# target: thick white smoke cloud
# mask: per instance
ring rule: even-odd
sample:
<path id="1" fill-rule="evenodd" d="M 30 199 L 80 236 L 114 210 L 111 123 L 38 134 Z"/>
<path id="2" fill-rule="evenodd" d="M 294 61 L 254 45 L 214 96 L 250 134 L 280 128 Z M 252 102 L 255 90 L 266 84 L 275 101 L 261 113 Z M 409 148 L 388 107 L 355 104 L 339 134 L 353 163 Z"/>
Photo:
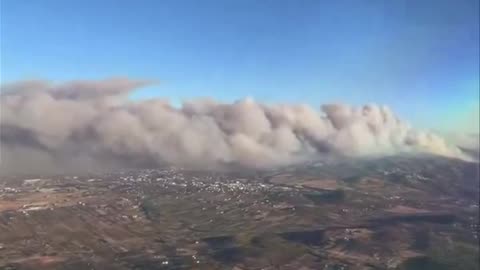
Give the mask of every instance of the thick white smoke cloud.
<path id="1" fill-rule="evenodd" d="M 331 155 L 348 156 L 393 154 L 399 152 L 425 152 L 454 157 L 462 157 L 461 152 L 455 147 L 449 145 L 440 137 L 430 133 L 416 130 L 398 119 L 386 106 L 368 105 L 358 108 L 337 104 L 325 105 L 318 111 L 306 105 L 264 105 L 247 98 L 228 105 L 208 99 L 198 99 L 185 102 L 181 108 L 174 108 L 163 100 L 132 101 L 127 98 L 129 92 L 150 82 L 117 78 L 99 81 L 75 81 L 57 85 L 44 81 L 25 81 L 3 86 L 0 103 L 1 109 L 0 127 L 1 161 L 0 168 L 4 171 L 31 171 L 35 170 L 58 171 L 77 169 L 93 169 L 122 166 L 158 166 L 170 164 L 200 168 L 220 168 L 233 165 L 251 168 L 265 168 L 294 163 Z"/>

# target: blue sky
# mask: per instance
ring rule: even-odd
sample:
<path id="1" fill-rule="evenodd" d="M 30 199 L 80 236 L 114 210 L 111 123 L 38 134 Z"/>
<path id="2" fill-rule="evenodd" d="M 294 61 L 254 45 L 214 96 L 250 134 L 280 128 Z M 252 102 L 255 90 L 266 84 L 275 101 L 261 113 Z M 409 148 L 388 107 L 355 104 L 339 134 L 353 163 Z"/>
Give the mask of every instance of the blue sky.
<path id="1" fill-rule="evenodd" d="M 139 91 L 133 97 L 142 98 L 157 96 L 168 97 L 173 101 L 200 96 L 209 96 L 228 101 L 247 96 L 266 102 L 302 102 L 315 106 L 329 102 L 343 102 L 358 105 L 371 102 L 386 104 L 415 125 L 428 128 L 477 130 L 479 87 L 479 0 L 385 0 L 351 1 L 267 0 L 179 0 L 175 1 L 161 0 L 144 1 L 140 0 L 1 0 L 1 81 L 6 82 L 23 79 L 42 78 L 58 81 L 74 79 L 95 79 L 116 76 L 159 80 L 159 84 Z"/>

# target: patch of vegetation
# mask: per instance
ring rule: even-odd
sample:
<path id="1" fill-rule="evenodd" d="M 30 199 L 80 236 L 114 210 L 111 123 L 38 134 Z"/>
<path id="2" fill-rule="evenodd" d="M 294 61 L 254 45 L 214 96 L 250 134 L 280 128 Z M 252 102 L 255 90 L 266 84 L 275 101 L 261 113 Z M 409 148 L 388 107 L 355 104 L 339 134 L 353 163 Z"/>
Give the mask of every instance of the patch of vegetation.
<path id="1" fill-rule="evenodd" d="M 432 244 L 430 248 L 428 249 L 425 257 L 413 258 L 407 261 L 402 265 L 400 266 L 399 270 L 449 270 L 453 269 L 458 270 L 478 270 L 480 261 L 479 251 L 478 247 L 460 242 L 454 242 L 450 243 L 446 241 L 441 241 L 437 240 L 435 244 Z"/>
<path id="2" fill-rule="evenodd" d="M 430 233 L 427 229 L 423 229 L 419 228 L 414 231 L 414 240 L 411 246 L 413 249 L 422 251 L 427 250 L 430 246 L 430 242 L 431 242 L 430 238 Z"/>
<path id="3" fill-rule="evenodd" d="M 325 234 L 323 230 L 314 230 L 312 231 L 297 231 L 280 233 L 279 235 L 286 240 L 293 242 L 301 243 L 305 245 L 312 246 L 320 246 L 324 244 L 325 239 L 324 234 Z"/>
<path id="4" fill-rule="evenodd" d="M 267 233 L 265 234 L 251 237 L 249 246 L 252 253 L 256 254 L 257 257 L 260 257 L 266 260 L 266 264 L 274 269 L 282 269 L 281 266 L 308 252 L 307 246 L 301 244 L 297 244 L 286 242 L 284 238 L 277 235 Z"/>
<path id="5" fill-rule="evenodd" d="M 306 246 L 299 244 L 294 244 L 287 242 L 281 237 L 273 233 L 256 234 L 253 232 L 243 232 L 233 236 L 223 236 L 206 238 L 201 240 L 208 243 L 212 257 L 216 260 L 223 263 L 231 265 L 254 258 L 265 267 L 275 267 L 272 269 L 280 269 L 280 266 L 285 264 L 304 254 L 308 251 Z"/>
<path id="6" fill-rule="evenodd" d="M 358 182 L 366 176 L 364 175 L 354 175 L 356 176 L 351 176 L 342 178 L 343 181 L 349 184 L 353 184 Z"/>
<path id="7" fill-rule="evenodd" d="M 346 192 L 342 189 L 337 189 L 335 190 L 329 190 L 313 192 L 305 193 L 304 196 L 309 199 L 315 203 L 335 203 L 340 202 L 344 200 L 346 196 Z"/>
<path id="8" fill-rule="evenodd" d="M 153 201 L 149 199 L 143 199 L 140 205 L 140 208 L 146 217 L 146 218 L 150 220 L 154 220 L 158 218 L 159 214 L 158 213 L 156 204 Z"/>
<path id="9" fill-rule="evenodd" d="M 399 270 L 441 270 L 456 269 L 454 268 L 448 268 L 448 267 L 437 262 L 428 257 L 415 257 L 417 258 L 413 258 L 409 259 L 405 262 L 399 267 Z"/>

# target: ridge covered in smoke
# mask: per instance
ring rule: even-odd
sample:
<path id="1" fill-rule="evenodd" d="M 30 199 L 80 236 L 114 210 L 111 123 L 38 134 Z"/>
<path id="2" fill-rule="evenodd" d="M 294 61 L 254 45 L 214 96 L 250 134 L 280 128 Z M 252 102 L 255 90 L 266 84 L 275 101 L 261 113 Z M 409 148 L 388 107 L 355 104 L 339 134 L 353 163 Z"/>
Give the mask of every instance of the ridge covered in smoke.
<path id="1" fill-rule="evenodd" d="M 129 92 L 152 82 L 131 80 L 124 77 L 97 81 L 74 81 L 61 84 L 54 84 L 47 81 L 22 81 L 2 86 L 0 104 L 1 111 L 0 122 L 1 171 L 51 171 L 58 172 L 75 169 L 93 169 L 124 166 L 159 166 L 169 164 L 191 167 L 213 169 L 233 165 L 249 168 L 269 168 L 329 156 L 350 156 L 394 154 L 400 152 L 421 152 L 463 158 L 461 151 L 437 135 L 415 129 L 399 119 L 386 106 L 368 105 L 359 108 L 340 104 L 323 105 L 319 111 L 302 104 L 284 104 L 270 105 L 262 104 L 248 98 L 228 104 L 209 99 L 198 99 L 184 102 L 181 108 L 172 107 L 167 101 L 160 99 L 133 101 L 128 99 Z"/>

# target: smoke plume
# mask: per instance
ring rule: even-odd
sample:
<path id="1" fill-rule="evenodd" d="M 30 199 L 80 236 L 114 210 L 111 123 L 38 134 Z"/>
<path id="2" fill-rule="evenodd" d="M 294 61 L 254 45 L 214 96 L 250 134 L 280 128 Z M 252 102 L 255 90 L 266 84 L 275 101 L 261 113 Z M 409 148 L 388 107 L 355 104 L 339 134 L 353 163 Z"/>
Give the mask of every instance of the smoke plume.
<path id="1" fill-rule="evenodd" d="M 453 157 L 462 157 L 460 151 L 435 134 L 414 129 L 400 120 L 386 106 L 368 105 L 359 108 L 340 104 L 323 105 L 319 111 L 302 104 L 265 105 L 248 98 L 228 104 L 209 99 L 198 99 L 184 102 L 181 108 L 172 107 L 167 101 L 159 99 L 133 101 L 128 98 L 129 92 L 152 82 L 131 80 L 123 77 L 97 81 L 74 81 L 61 84 L 54 84 L 47 81 L 24 81 L 2 86 L 1 93 L 0 143 L 1 157 L 0 169 L 4 172 L 52 171 L 57 172 L 78 169 L 98 169 L 124 167 L 173 165 L 211 169 L 227 167 L 233 165 L 248 168 L 266 168 L 301 162 L 327 156 L 352 156 L 393 154 L 400 152 L 424 152 Z"/>

